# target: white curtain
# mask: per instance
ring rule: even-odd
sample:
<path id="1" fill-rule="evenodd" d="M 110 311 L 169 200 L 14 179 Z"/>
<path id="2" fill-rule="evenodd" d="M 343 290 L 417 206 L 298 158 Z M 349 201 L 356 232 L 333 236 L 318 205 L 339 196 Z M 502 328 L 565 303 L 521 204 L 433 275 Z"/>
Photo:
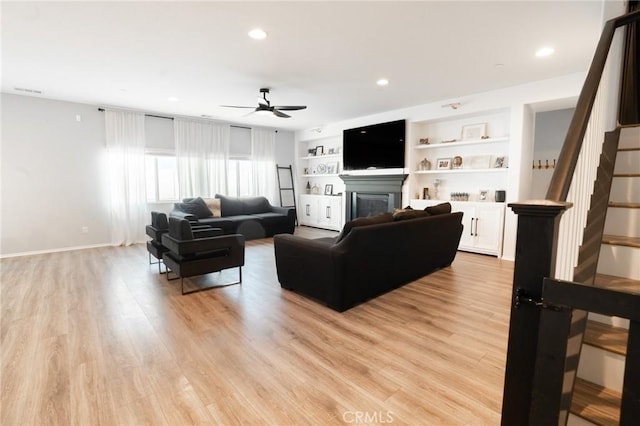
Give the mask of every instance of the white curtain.
<path id="1" fill-rule="evenodd" d="M 213 197 L 216 193 L 227 194 L 227 186 L 228 164 L 230 137 L 230 125 L 176 118 L 174 122 L 174 127 L 180 198 L 191 197 Z"/>
<path id="2" fill-rule="evenodd" d="M 147 221 L 145 182 L 145 123 L 144 114 L 138 113 L 106 110 L 105 114 L 106 134 L 106 143 L 109 160 L 110 192 L 110 231 L 112 245 L 129 245 L 145 241 L 145 225 Z"/>
<path id="3" fill-rule="evenodd" d="M 252 166 L 253 190 L 254 194 L 266 197 L 273 205 L 279 205 L 279 200 L 276 189 L 276 174 L 275 151 L 275 131 L 267 129 L 252 129 L 251 139 L 252 151 Z"/>

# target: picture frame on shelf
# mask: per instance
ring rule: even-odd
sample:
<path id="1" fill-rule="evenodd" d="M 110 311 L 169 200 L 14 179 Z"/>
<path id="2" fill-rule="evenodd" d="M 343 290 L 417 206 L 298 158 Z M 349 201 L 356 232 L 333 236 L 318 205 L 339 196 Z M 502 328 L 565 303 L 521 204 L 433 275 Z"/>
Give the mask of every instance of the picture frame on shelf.
<path id="1" fill-rule="evenodd" d="M 324 195 L 333 195 L 333 184 L 326 184 L 324 190 Z"/>
<path id="2" fill-rule="evenodd" d="M 479 155 L 468 158 L 468 162 L 469 168 L 474 169 L 486 169 L 490 168 L 491 162 L 491 155 Z"/>
<path id="3" fill-rule="evenodd" d="M 315 156 L 319 156 L 324 155 L 324 146 L 316 146 L 315 151 Z"/>
<path id="4" fill-rule="evenodd" d="M 420 145 L 424 145 L 429 144 L 429 138 L 419 138 L 419 143 Z"/>
<path id="5" fill-rule="evenodd" d="M 461 135 L 462 140 L 486 139 L 486 135 L 487 123 L 478 123 L 480 124 L 466 125 L 462 127 L 462 137 Z"/>
<path id="6" fill-rule="evenodd" d="M 311 174 L 311 172 L 310 168 L 306 167 L 305 167 L 303 171 L 304 176 L 305 175 L 307 175 Z"/>
<path id="7" fill-rule="evenodd" d="M 460 156 L 454 156 L 452 160 L 452 169 L 459 169 L 463 168 L 463 158 Z"/>
<path id="8" fill-rule="evenodd" d="M 439 170 L 446 170 L 451 169 L 452 158 L 438 158 L 437 161 L 437 165 L 436 169 Z"/>
<path id="9" fill-rule="evenodd" d="M 493 162 L 493 168 L 507 168 L 508 166 L 508 158 L 505 156 L 496 156 Z"/>
<path id="10" fill-rule="evenodd" d="M 315 156 L 316 154 L 316 148 L 309 148 L 308 151 L 308 156 Z"/>
<path id="11" fill-rule="evenodd" d="M 488 201 L 489 199 L 489 195 L 488 197 L 489 191 L 487 190 L 480 190 L 479 193 L 479 198 L 478 196 L 479 201 Z"/>
<path id="12" fill-rule="evenodd" d="M 327 164 L 327 174 L 336 174 L 338 171 L 338 163 L 336 162 L 332 162 Z"/>

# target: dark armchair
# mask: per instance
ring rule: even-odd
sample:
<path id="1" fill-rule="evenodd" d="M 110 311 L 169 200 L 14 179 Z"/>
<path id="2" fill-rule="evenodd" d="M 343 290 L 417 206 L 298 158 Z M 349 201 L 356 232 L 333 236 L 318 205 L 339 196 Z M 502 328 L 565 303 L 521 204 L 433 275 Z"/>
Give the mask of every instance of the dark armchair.
<path id="1" fill-rule="evenodd" d="M 161 212 L 153 211 L 151 213 L 151 224 L 146 226 L 145 230 L 147 235 L 153 239 L 146 242 L 147 250 L 149 254 L 149 264 L 158 264 L 159 273 L 162 273 L 161 269 L 162 257 L 167 250 L 162 244 L 162 236 L 168 232 L 168 224 L 167 215 Z M 156 261 L 152 261 L 152 256 L 158 260 Z"/>
<path id="2" fill-rule="evenodd" d="M 167 280 L 180 278 L 182 294 L 187 294 L 217 287 L 242 283 L 242 268 L 245 258 L 244 253 L 245 241 L 243 236 L 239 234 L 223 235 L 222 229 L 212 228 L 194 232 L 188 220 L 174 217 L 169 217 L 168 232 L 162 236 L 162 245 L 168 250 L 163 253 L 163 261 L 167 269 Z M 207 287 L 185 292 L 184 287 L 184 278 L 216 272 L 233 267 L 239 267 L 239 278 L 237 282 Z M 171 271 L 175 274 L 174 278 L 169 277 Z"/>

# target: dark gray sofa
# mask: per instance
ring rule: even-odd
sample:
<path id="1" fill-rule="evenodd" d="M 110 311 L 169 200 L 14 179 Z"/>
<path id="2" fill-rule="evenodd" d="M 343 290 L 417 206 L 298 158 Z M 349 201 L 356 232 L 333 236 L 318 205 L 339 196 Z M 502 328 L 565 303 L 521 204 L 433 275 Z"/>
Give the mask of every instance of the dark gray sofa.
<path id="1" fill-rule="evenodd" d="M 307 239 L 290 235 L 280 235 L 273 237 L 278 279 L 282 287 L 319 301 L 338 311 L 343 311 L 451 264 L 455 257 L 463 228 L 461 212 L 448 213 L 419 217 L 417 212 L 406 212 L 401 220 L 393 220 L 391 213 L 374 218 L 361 218 L 348 223 L 337 238 Z"/>
<path id="2" fill-rule="evenodd" d="M 273 207 L 265 197 L 228 197 L 216 193 L 215 198 L 220 200 L 221 217 L 214 217 L 202 198 L 185 198 L 182 203 L 174 203 L 174 209 L 170 212 L 170 216 L 187 219 L 193 224 L 207 225 L 222 229 L 225 234 L 241 234 L 248 240 L 269 237 L 283 233 L 294 234 L 296 216 L 294 208 Z"/>

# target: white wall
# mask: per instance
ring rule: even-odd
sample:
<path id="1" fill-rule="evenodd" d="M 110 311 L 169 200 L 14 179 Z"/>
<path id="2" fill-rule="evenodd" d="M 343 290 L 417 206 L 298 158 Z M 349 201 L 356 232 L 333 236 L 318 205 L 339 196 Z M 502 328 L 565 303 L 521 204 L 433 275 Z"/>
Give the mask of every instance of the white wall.
<path id="1" fill-rule="evenodd" d="M 66 248 L 109 244 L 108 196 L 106 174 L 106 154 L 104 130 L 104 115 L 94 106 L 49 100 L 32 97 L 2 94 L 1 168 L 0 255 L 16 253 L 46 251 Z M 82 227 L 88 227 L 88 233 L 81 233 Z M 82 121 L 75 120 L 78 115 Z"/>
<path id="2" fill-rule="evenodd" d="M 535 134 L 533 152 L 533 162 L 537 167 L 531 170 L 532 182 L 529 195 L 526 197 L 532 199 L 544 199 L 554 170 L 552 167 L 554 160 L 557 160 L 561 148 L 564 142 L 571 119 L 575 110 L 574 108 L 552 111 L 538 112 L 535 117 Z M 539 164 L 543 165 L 542 169 L 537 168 Z M 546 168 L 547 160 L 550 166 Z"/>
<path id="3" fill-rule="evenodd" d="M 106 245 L 110 244 L 108 206 L 108 181 L 107 177 L 104 115 L 96 106 L 2 93 L 0 99 L 1 132 L 0 153 L 0 257 L 13 255 Z M 172 120 L 146 117 L 147 144 L 153 148 L 168 150 L 174 149 Z M 293 164 L 294 136 L 292 132 L 279 130 L 276 137 L 276 163 Z M 148 204 L 148 210 L 170 211 L 172 207 L 171 203 Z M 86 226 L 88 233 L 81 232 Z M 78 115 L 82 121 L 75 120 Z"/>

